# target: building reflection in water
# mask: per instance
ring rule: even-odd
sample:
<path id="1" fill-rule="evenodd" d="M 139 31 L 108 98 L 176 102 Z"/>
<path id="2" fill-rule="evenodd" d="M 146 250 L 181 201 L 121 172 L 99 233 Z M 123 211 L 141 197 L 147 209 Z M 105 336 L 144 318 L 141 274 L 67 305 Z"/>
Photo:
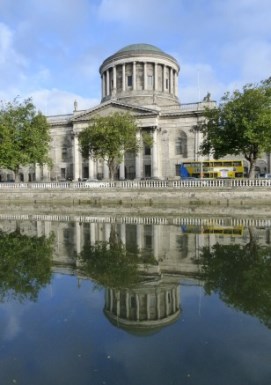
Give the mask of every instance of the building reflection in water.
<path id="1" fill-rule="evenodd" d="M 116 326 L 133 333 L 140 334 L 152 333 L 158 331 L 163 327 L 176 321 L 180 313 L 180 281 L 179 277 L 160 277 L 157 279 L 153 278 L 147 282 L 143 282 L 132 289 L 121 289 L 107 288 L 105 292 L 105 303 L 104 312 L 108 319 Z"/>
<path id="2" fill-rule="evenodd" d="M 105 299 L 104 312 L 109 321 L 115 325 L 133 333 L 142 334 L 151 333 L 176 321 L 180 313 L 180 280 L 183 275 L 199 277 L 201 272 L 199 262 L 200 250 L 204 247 L 211 247 L 215 244 L 247 244 L 250 236 L 248 226 L 253 226 L 257 232 L 257 239 L 260 244 L 266 245 L 270 244 L 270 223 L 267 221 L 243 223 L 230 218 L 216 220 L 183 218 L 169 220 L 153 218 L 119 218 L 89 217 L 67 218 L 52 216 L 16 216 L 0 215 L 0 231 L 9 232 L 19 228 L 21 233 L 28 235 L 49 236 L 53 231 L 55 238 L 53 264 L 53 271 L 65 274 L 77 274 L 80 278 L 80 264 L 77 257 L 87 243 L 94 246 L 96 242 L 109 242 L 113 225 L 120 240 L 125 247 L 127 251 L 138 250 L 140 257 L 138 267 L 142 274 L 143 279 L 131 288 L 105 288 Z M 149 256 L 156 262 L 148 265 Z"/>

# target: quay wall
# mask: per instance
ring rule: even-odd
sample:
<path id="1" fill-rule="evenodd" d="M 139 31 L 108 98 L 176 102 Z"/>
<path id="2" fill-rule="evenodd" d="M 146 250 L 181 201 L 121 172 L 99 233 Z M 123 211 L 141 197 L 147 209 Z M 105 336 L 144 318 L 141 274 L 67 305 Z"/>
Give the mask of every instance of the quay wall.
<path id="1" fill-rule="evenodd" d="M 261 187 L 263 188 L 248 187 L 240 189 L 234 188 L 208 188 L 203 187 L 199 188 L 191 188 L 187 189 L 172 189 L 168 188 L 152 189 L 121 189 L 117 188 L 103 189 L 67 189 L 63 188 L 37 189 L 18 189 L 10 188 L 0 189 L 0 205 L 31 203 L 38 204 L 79 205 L 102 206 L 115 206 L 142 207 L 146 206 L 155 207 L 197 207 L 202 205 L 209 206 L 240 207 L 244 207 L 267 206 L 271 205 L 271 187 Z"/>

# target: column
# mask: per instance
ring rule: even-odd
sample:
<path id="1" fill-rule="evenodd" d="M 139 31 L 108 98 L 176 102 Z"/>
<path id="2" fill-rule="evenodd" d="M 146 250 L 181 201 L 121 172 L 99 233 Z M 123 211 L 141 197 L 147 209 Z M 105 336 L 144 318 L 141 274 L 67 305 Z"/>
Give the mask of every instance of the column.
<path id="1" fill-rule="evenodd" d="M 172 94 L 174 94 L 173 85 L 173 69 L 171 66 L 170 71 L 170 88 L 169 92 Z"/>
<path id="2" fill-rule="evenodd" d="M 166 67 L 167 66 L 163 65 L 163 87 L 162 91 L 165 92 L 166 90 Z"/>
<path id="3" fill-rule="evenodd" d="M 123 222 L 120 226 L 120 235 L 121 243 L 124 245 L 126 245 L 126 224 L 124 223 Z"/>
<path id="4" fill-rule="evenodd" d="M 146 90 L 148 89 L 147 78 L 147 64 L 148 63 L 144 62 L 144 85 L 143 89 Z"/>
<path id="5" fill-rule="evenodd" d="M 79 254 L 80 254 L 81 250 L 81 227 L 79 222 L 76 222 L 75 232 L 76 240 L 75 238 L 76 253 Z"/>
<path id="6" fill-rule="evenodd" d="M 96 238 L 95 235 L 95 223 L 91 222 L 90 225 L 90 243 L 92 246 L 95 245 Z"/>
<path id="7" fill-rule="evenodd" d="M 122 154 L 122 161 L 119 166 L 119 178 L 120 180 L 124 180 L 125 178 L 125 170 L 124 155 L 124 151 Z"/>
<path id="8" fill-rule="evenodd" d="M 158 89 L 158 78 L 157 67 L 157 63 L 154 63 L 154 90 L 157 91 Z"/>
<path id="9" fill-rule="evenodd" d="M 90 179 L 94 179 L 94 160 L 91 156 L 89 159 L 89 177 Z"/>
<path id="10" fill-rule="evenodd" d="M 103 178 L 105 179 L 109 179 L 109 169 L 108 165 L 106 161 L 104 161 L 103 164 Z"/>
<path id="11" fill-rule="evenodd" d="M 136 90 L 136 62 L 133 62 L 133 80 L 132 78 L 133 82 L 133 90 Z"/>
<path id="12" fill-rule="evenodd" d="M 126 75 L 125 64 L 123 64 L 122 67 L 122 91 L 125 91 L 126 87 Z"/>
<path id="13" fill-rule="evenodd" d="M 111 224 L 109 223 L 105 223 L 104 226 L 104 240 L 105 242 L 109 242 L 110 240 L 111 228 Z"/>
<path id="14" fill-rule="evenodd" d="M 135 159 L 135 173 L 136 179 L 140 179 L 141 175 L 141 150 L 140 148 L 136 154 Z M 140 132 L 139 130 L 136 134 L 136 138 L 139 143 L 140 141 Z"/>
<path id="15" fill-rule="evenodd" d="M 178 75 L 176 70 L 175 72 L 175 96 L 179 97 L 178 96 Z"/>
<path id="16" fill-rule="evenodd" d="M 159 258 L 159 254 L 158 256 L 159 250 L 159 226 L 157 225 L 153 225 L 153 253 L 154 257 L 158 262 Z"/>
<path id="17" fill-rule="evenodd" d="M 79 178 L 79 151 L 78 136 L 76 135 L 74 135 L 73 146 L 73 178 L 76 182 Z"/>
<path id="18" fill-rule="evenodd" d="M 106 73 L 106 96 L 110 95 L 110 83 L 109 74 L 109 70 L 107 70 Z"/>
<path id="19" fill-rule="evenodd" d="M 157 145 L 157 130 L 158 129 L 154 128 L 153 135 L 152 153 L 152 176 L 154 177 L 158 177 L 158 162 Z"/>
<path id="20" fill-rule="evenodd" d="M 50 175 L 49 168 L 47 164 L 43 164 L 43 171 L 42 169 L 43 173 L 43 180 L 45 181 L 49 181 L 50 179 Z"/>
<path id="21" fill-rule="evenodd" d="M 139 251 L 139 253 L 142 249 L 142 243 L 143 245 L 142 236 L 142 226 L 141 224 L 137 224 L 136 227 L 136 235 L 137 247 Z"/>
<path id="22" fill-rule="evenodd" d="M 113 85 L 112 94 L 115 95 L 116 93 L 116 66 L 113 66 Z"/>
<path id="23" fill-rule="evenodd" d="M 37 181 L 41 181 L 41 165 L 37 163 L 35 165 L 35 180 Z"/>
<path id="24" fill-rule="evenodd" d="M 103 73 L 101 77 L 102 81 L 102 98 L 105 97 L 106 90 L 105 85 L 105 73 Z"/>

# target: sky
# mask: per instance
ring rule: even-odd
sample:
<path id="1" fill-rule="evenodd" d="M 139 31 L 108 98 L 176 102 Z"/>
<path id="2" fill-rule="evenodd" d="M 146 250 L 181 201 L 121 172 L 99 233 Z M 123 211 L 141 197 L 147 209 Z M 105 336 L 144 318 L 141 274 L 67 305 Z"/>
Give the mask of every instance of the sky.
<path id="1" fill-rule="evenodd" d="M 152 44 L 176 59 L 180 65 L 179 84 L 179 98 L 181 103 L 192 103 L 200 101 L 209 91 L 212 99 L 218 102 L 225 92 L 240 89 L 247 83 L 257 83 L 271 76 L 271 0 L 30 0 L 0 0 L 0 100 L 9 101 L 31 97 L 38 110 L 47 115 L 52 115 L 72 113 L 75 99 L 78 101 L 78 110 L 90 108 L 101 102 L 101 86 L 99 67 L 105 59 L 127 45 L 141 43 Z"/>

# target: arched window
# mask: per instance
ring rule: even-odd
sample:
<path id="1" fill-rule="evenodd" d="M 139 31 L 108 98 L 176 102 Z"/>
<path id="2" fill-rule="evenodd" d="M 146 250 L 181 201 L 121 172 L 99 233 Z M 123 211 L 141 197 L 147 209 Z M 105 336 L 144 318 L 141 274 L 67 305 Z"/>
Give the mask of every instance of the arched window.
<path id="1" fill-rule="evenodd" d="M 182 155 L 185 159 L 187 156 L 187 134 L 182 131 L 181 131 L 176 139 L 175 146 L 175 151 L 176 155 Z"/>

